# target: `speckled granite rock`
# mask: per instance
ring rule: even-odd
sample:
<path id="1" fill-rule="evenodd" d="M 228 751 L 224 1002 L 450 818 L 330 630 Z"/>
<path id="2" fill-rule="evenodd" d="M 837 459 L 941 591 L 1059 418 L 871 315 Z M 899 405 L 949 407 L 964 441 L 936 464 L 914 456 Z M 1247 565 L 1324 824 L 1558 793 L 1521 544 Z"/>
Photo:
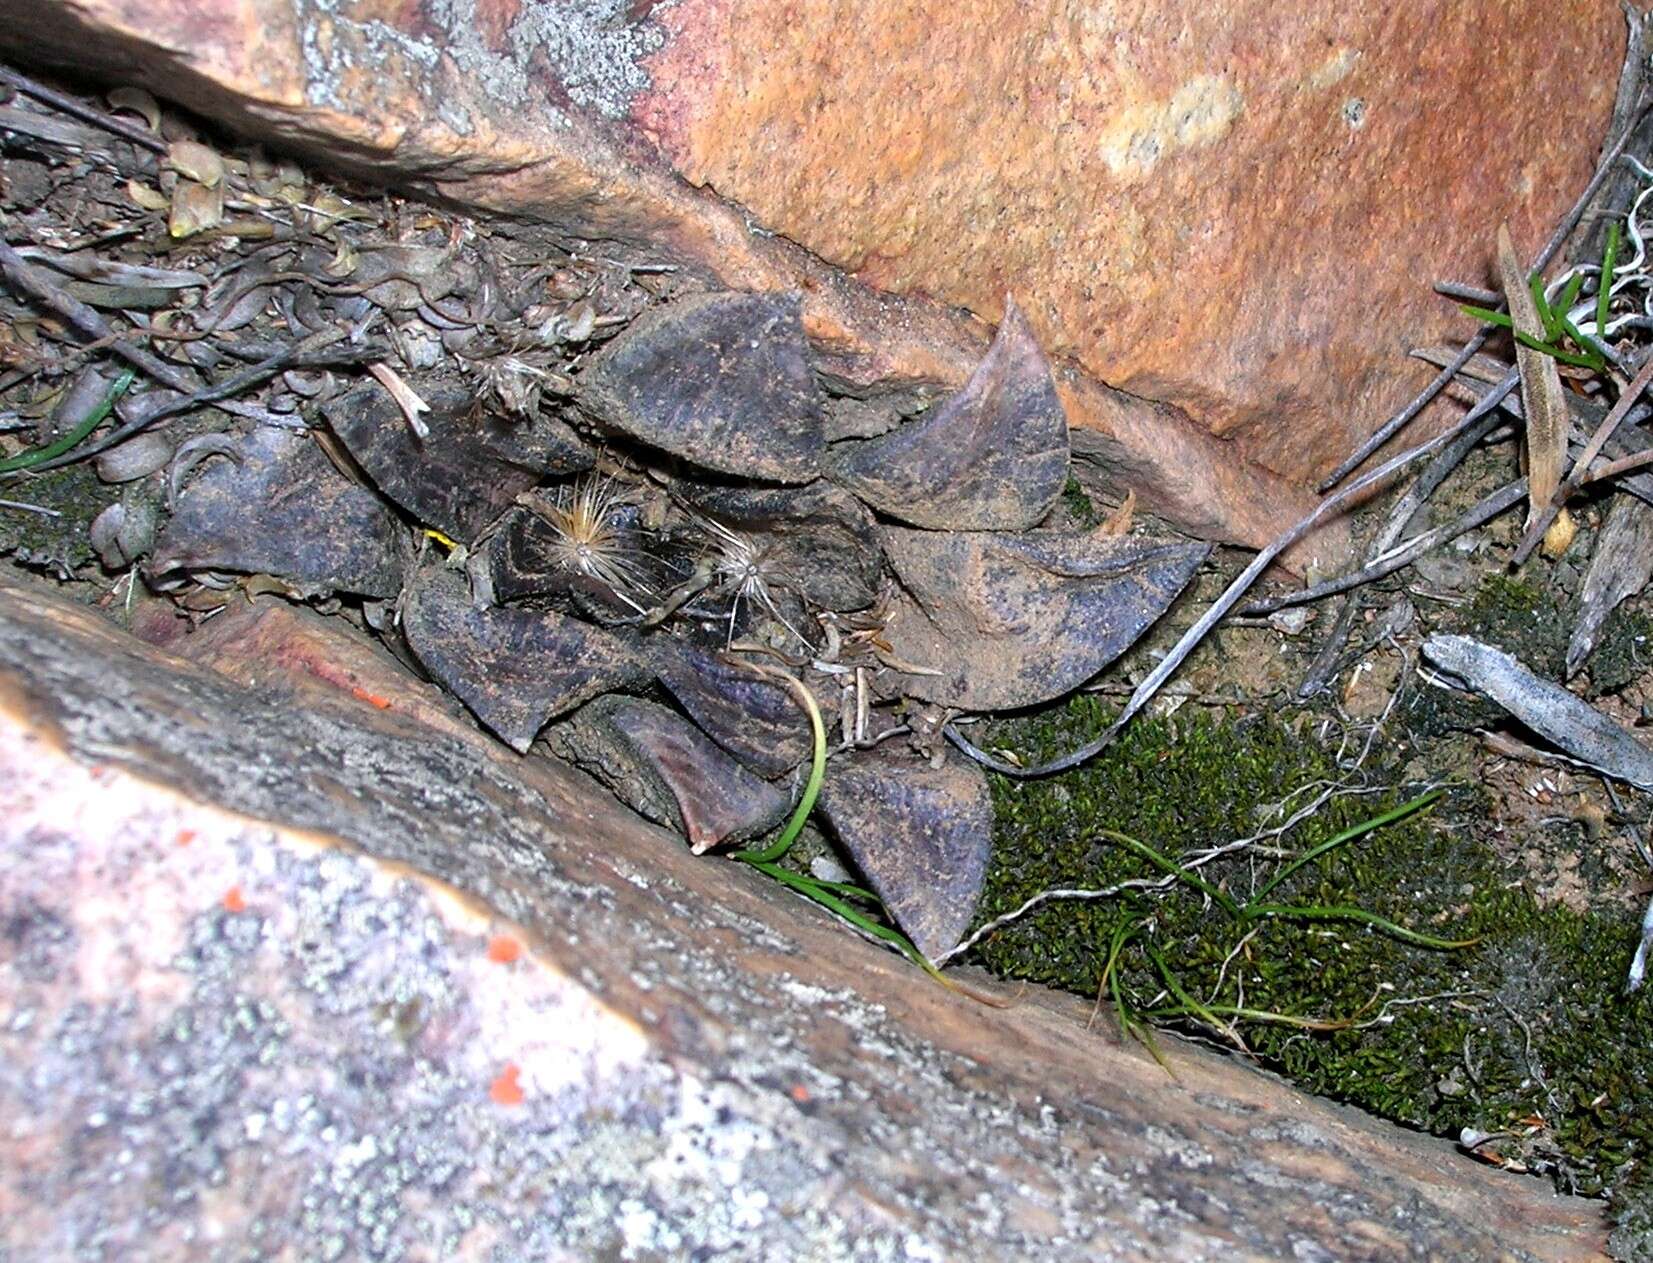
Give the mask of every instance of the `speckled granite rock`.
<path id="1" fill-rule="evenodd" d="M 0 1254 L 9 1260 L 476 1259 L 1354 1259 L 1565 1260 L 1597 1258 L 1604 1233 L 1594 1206 L 1474 1164 L 1450 1148 L 1305 1097 L 1239 1063 L 1161 1038 L 1174 1080 L 1140 1049 L 1085 1030 L 1086 1004 L 1007 989 L 998 1008 L 945 989 L 734 863 L 697 858 L 559 765 L 413 719 L 406 691 L 349 648 L 342 671 L 322 666 L 324 636 L 297 618 L 298 651 L 279 646 L 279 619 L 215 639 L 208 654 L 225 675 L 155 649 L 37 590 L 0 585 Z M 233 678 L 236 643 L 265 652 L 255 690 Z M 301 709 L 284 702 L 284 662 L 296 664 Z"/>

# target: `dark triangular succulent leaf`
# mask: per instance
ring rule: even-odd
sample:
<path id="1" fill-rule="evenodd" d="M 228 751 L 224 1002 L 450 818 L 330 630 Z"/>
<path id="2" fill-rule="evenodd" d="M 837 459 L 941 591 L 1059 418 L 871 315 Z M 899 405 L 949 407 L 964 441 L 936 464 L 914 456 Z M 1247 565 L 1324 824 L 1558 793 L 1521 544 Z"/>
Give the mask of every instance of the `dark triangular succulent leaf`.
<path id="1" fill-rule="evenodd" d="M 991 850 L 992 805 L 985 777 L 976 765 L 950 751 L 939 769 L 927 759 L 890 745 L 838 755 L 831 763 L 818 800 L 828 822 L 900 928 L 929 960 L 955 947 L 975 912 Z"/>
<path id="2" fill-rule="evenodd" d="M 808 719 L 786 687 L 762 679 L 729 655 L 709 653 L 680 642 L 662 641 L 655 646 L 657 678 L 703 731 L 746 766 L 771 779 L 792 770 L 809 754 L 813 744 Z"/>
<path id="3" fill-rule="evenodd" d="M 830 476 L 882 513 L 914 526 L 952 530 L 1018 530 L 1034 526 L 1048 514 L 1067 481 L 1070 455 L 1067 421 L 1048 366 L 1021 311 L 1007 301 L 1005 316 L 992 345 L 963 388 L 922 417 L 880 437 L 835 447 L 829 460 Z"/>
<path id="4" fill-rule="evenodd" d="M 605 582 L 570 566 L 573 551 L 562 532 L 545 516 L 544 501 L 537 490 L 501 515 L 472 549 L 466 566 L 479 604 L 505 604 L 545 597 L 558 607 L 602 625 L 634 624 L 638 617 L 638 605 L 621 597 Z M 627 507 L 611 512 L 618 531 L 623 532 L 628 568 L 637 578 L 637 599 L 644 599 L 671 572 L 642 546 L 646 534 L 637 528 L 638 510 Z"/>
<path id="5" fill-rule="evenodd" d="M 681 490 L 690 503 L 730 527 L 764 540 L 766 561 L 779 585 L 822 609 L 847 612 L 866 608 L 877 599 L 884 563 L 877 528 L 871 513 L 855 498 L 822 479 L 799 488 L 770 488 L 739 485 L 681 484 Z"/>
<path id="6" fill-rule="evenodd" d="M 891 605 L 883 634 L 899 660 L 939 674 L 902 674 L 883 687 L 887 693 L 902 693 L 966 710 L 995 710 L 1022 707 L 1057 697 L 1084 683 L 1130 646 L 1182 591 L 1210 549 L 1205 543 L 1047 531 L 1020 534 L 924 532 L 891 527 L 883 530 L 885 549 L 903 589 Z"/>
<path id="7" fill-rule="evenodd" d="M 412 578 L 401 620 L 408 643 L 432 676 L 456 695 L 492 732 L 522 753 L 547 721 L 608 690 L 640 682 L 647 675 L 631 645 L 620 638 L 571 617 L 551 611 L 476 606 L 462 574 L 442 566 L 429 566 Z"/>
<path id="8" fill-rule="evenodd" d="M 636 698 L 612 695 L 596 699 L 563 724 L 555 725 L 546 733 L 551 748 L 592 773 L 635 811 L 682 834 L 696 853 L 743 841 L 776 826 L 791 806 L 789 795 L 746 769 L 674 710 Z"/>
<path id="9" fill-rule="evenodd" d="M 805 483 L 818 475 L 823 446 L 821 397 L 808 360 L 797 295 L 714 293 L 692 296 L 646 312 L 598 354 L 580 375 L 579 405 L 599 420 L 633 438 L 711 470 L 782 483 Z"/>
<path id="10" fill-rule="evenodd" d="M 258 427 L 203 462 L 181 491 L 171 516 L 157 543 L 150 567 L 155 575 L 176 569 L 210 569 L 273 575 L 308 597 L 340 591 L 378 598 L 390 598 L 400 591 L 411 551 L 407 532 L 376 493 L 349 481 L 335 469 L 310 436 L 276 427 Z"/>
<path id="11" fill-rule="evenodd" d="M 567 590 L 568 574 L 564 559 L 566 554 L 557 531 L 543 517 L 522 506 L 512 506 L 497 520 L 484 539 L 472 551 L 468 562 L 474 587 L 487 603 L 507 604 L 530 598 L 559 594 Z"/>
<path id="12" fill-rule="evenodd" d="M 323 406 L 330 426 L 376 487 L 418 521 L 468 544 L 522 493 L 548 475 L 591 469 L 594 458 L 568 427 L 546 415 L 528 423 L 473 409 L 474 391 L 452 387 L 428 388 L 425 397 L 432 409 L 422 417 L 429 437 L 417 438 L 395 402 L 378 385 L 366 385 Z"/>

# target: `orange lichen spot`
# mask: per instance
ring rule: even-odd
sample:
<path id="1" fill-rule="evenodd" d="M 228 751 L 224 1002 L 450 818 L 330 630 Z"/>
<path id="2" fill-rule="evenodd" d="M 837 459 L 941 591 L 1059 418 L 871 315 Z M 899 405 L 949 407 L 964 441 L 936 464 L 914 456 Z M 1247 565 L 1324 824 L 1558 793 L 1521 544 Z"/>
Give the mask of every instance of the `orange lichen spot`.
<path id="1" fill-rule="evenodd" d="M 519 959 L 522 953 L 521 945 L 515 938 L 504 934 L 492 936 L 488 946 L 487 958 L 494 963 L 509 964 Z"/>
<path id="2" fill-rule="evenodd" d="M 175 836 L 175 844 L 180 847 L 187 847 L 194 841 L 197 835 L 195 830 L 186 828 L 178 831 Z"/>
<path id="3" fill-rule="evenodd" d="M 241 888 L 237 885 L 229 888 L 222 897 L 222 904 L 226 911 L 233 913 L 239 913 L 245 911 L 247 907 L 247 903 Z"/>
<path id="4" fill-rule="evenodd" d="M 519 1082 L 519 1067 L 514 1063 L 508 1063 L 489 1085 L 489 1097 L 494 1103 L 505 1106 L 521 1105 L 525 1096 Z"/>
<path id="5" fill-rule="evenodd" d="M 798 1083 L 791 1086 L 789 1093 L 794 1102 L 800 1105 L 808 1103 L 811 1098 L 811 1093 L 805 1084 Z"/>
<path id="6" fill-rule="evenodd" d="M 351 693 L 356 699 L 367 703 L 381 709 L 389 709 L 392 704 L 390 700 L 359 686 L 352 686 Z"/>

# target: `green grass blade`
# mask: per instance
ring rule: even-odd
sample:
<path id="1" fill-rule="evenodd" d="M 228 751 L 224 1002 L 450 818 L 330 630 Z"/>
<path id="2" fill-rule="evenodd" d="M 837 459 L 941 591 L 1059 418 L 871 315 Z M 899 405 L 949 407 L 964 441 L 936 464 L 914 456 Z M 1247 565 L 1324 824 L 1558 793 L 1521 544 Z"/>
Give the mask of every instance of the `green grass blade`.
<path id="1" fill-rule="evenodd" d="M 832 882 L 798 873 L 780 866 L 777 862 L 793 844 L 814 806 L 824 775 L 826 759 L 825 728 L 818 705 L 806 685 L 792 676 L 760 669 L 759 674 L 784 682 L 807 712 L 811 723 L 813 746 L 811 770 L 800 800 L 781 835 L 771 845 L 756 851 L 746 850 L 735 852 L 732 856 L 824 907 L 871 937 L 894 947 L 944 985 L 953 986 L 903 933 L 875 921 L 845 900 L 852 899 L 868 901 L 882 909 L 882 903 L 875 894 L 851 883 Z"/>
<path id="2" fill-rule="evenodd" d="M 1600 370 L 1595 359 L 1570 352 L 1550 342 L 1535 338 L 1528 334 L 1514 330 L 1513 322 L 1507 314 L 1471 305 L 1459 305 L 1462 312 L 1482 323 L 1512 330 L 1516 339 L 1529 348 L 1551 356 L 1559 361 L 1577 366 Z M 1559 325 L 1551 338 L 1557 338 L 1567 330 Z"/>
<path id="3" fill-rule="evenodd" d="M 1309 1018 L 1233 1005 L 1207 1005 L 1208 1010 L 1214 1014 L 1267 1024 L 1284 1025 L 1312 1031 L 1333 1031 L 1347 1029 L 1355 1024 L 1354 1019 L 1325 1019 Z M 1143 1017 L 1176 1017 L 1185 1015 L 1181 1006 L 1158 1008 L 1144 1011 Z"/>
<path id="4" fill-rule="evenodd" d="M 1586 368 L 1597 369 L 1597 361 L 1591 357 L 1567 351 L 1560 347 L 1540 340 L 1518 331 L 1515 334 L 1516 339 L 1524 345 L 1549 356 L 1563 363 Z"/>
<path id="5" fill-rule="evenodd" d="M 1551 308 L 1552 312 L 1563 317 L 1570 312 L 1576 302 L 1584 281 L 1584 275 L 1582 271 L 1577 271 L 1571 277 L 1555 305 Z"/>
<path id="6" fill-rule="evenodd" d="M 48 444 L 22 453 L 0 462 L 0 473 L 18 472 L 66 453 L 88 436 L 107 418 L 115 403 L 135 378 L 135 371 L 128 369 L 120 374 L 101 400 L 81 423 L 68 433 Z"/>
<path id="7" fill-rule="evenodd" d="M 881 905 L 879 897 L 875 892 L 848 882 L 841 882 L 818 878 L 812 878 L 820 887 L 842 897 Z"/>
<path id="8" fill-rule="evenodd" d="M 819 904 L 867 934 L 892 946 L 939 981 L 947 982 L 935 965 L 928 960 L 907 937 L 896 930 L 872 920 L 825 888 L 820 880 L 791 871 L 771 861 L 747 861 L 759 871 Z"/>
<path id="9" fill-rule="evenodd" d="M 1431 806 L 1444 796 L 1445 790 L 1437 788 L 1365 821 L 1356 824 L 1314 847 L 1283 867 L 1252 897 L 1254 901 L 1262 901 L 1285 880 L 1304 865 L 1334 849 L 1388 824 L 1401 820 Z"/>
<path id="10" fill-rule="evenodd" d="M 1162 1070 L 1172 1078 L 1177 1078 L 1155 1042 L 1151 1026 L 1139 1022 L 1134 1018 L 1120 980 L 1121 972 L 1117 966 L 1124 949 L 1141 931 L 1141 925 L 1122 925 L 1115 930 L 1110 943 L 1110 949 L 1099 990 L 1106 987 L 1112 998 L 1122 1038 L 1134 1038 L 1148 1050 Z"/>
<path id="11" fill-rule="evenodd" d="M 1222 1020 L 1209 1007 L 1190 994 L 1182 987 L 1160 952 L 1146 940 L 1143 945 L 1145 953 L 1186 1015 L 1196 1017 L 1236 1045 L 1242 1051 L 1249 1051 L 1243 1040 L 1231 1023 Z"/>
<path id="12" fill-rule="evenodd" d="M 756 851 L 745 850 L 733 853 L 733 858 L 750 863 L 770 863 L 782 857 L 797 838 L 814 806 L 824 775 L 826 759 L 826 740 L 824 726 L 818 706 L 807 687 L 790 675 L 781 676 L 806 710 L 810 719 L 813 741 L 813 751 L 810 775 L 798 804 L 786 827 L 773 844 Z M 779 673 L 763 672 L 772 678 Z"/>
<path id="13" fill-rule="evenodd" d="M 1569 319 L 1563 319 L 1563 329 L 1576 345 L 1582 348 L 1583 352 L 1597 372 L 1605 372 L 1607 365 L 1607 359 L 1600 342 L 1592 336 L 1584 333 Z"/>
<path id="14" fill-rule="evenodd" d="M 1552 343 L 1558 341 L 1561 332 L 1556 315 L 1556 310 L 1550 306 L 1545 296 L 1543 279 L 1540 274 L 1534 273 L 1529 276 L 1528 284 L 1533 297 L 1536 309 L 1544 330 L 1544 341 Z"/>
<path id="15" fill-rule="evenodd" d="M 1596 304 L 1596 328 L 1598 337 L 1605 338 L 1610 311 L 1612 283 L 1619 242 L 1619 224 L 1616 219 L 1609 223 L 1604 250 Z"/>
<path id="16" fill-rule="evenodd" d="M 1205 880 L 1195 872 L 1175 862 L 1148 845 L 1130 836 L 1117 831 L 1104 829 L 1099 831 L 1100 836 L 1119 842 L 1152 862 L 1163 870 L 1208 895 L 1232 916 L 1239 917 L 1241 910 L 1235 900 L 1225 892 Z"/>
<path id="17" fill-rule="evenodd" d="M 1390 920 L 1360 908 L 1344 905 L 1323 906 L 1317 905 L 1253 905 L 1246 907 L 1245 916 L 1249 919 L 1263 919 L 1351 921 L 1369 925 L 1404 942 L 1437 950 L 1457 950 L 1471 946 L 1480 941 L 1478 937 L 1462 940 L 1448 940 L 1407 929 Z"/>
<path id="18" fill-rule="evenodd" d="M 1460 311 L 1482 323 L 1513 330 L 1513 321 L 1508 314 L 1468 304 L 1460 304 Z"/>
<path id="19" fill-rule="evenodd" d="M 1124 948 L 1139 932 L 1141 926 L 1123 924 L 1115 928 L 1110 938 L 1109 952 L 1105 960 L 1098 990 L 1112 986 L 1117 987 L 1116 968 Z M 1120 998 L 1116 991 L 1116 1001 Z"/>

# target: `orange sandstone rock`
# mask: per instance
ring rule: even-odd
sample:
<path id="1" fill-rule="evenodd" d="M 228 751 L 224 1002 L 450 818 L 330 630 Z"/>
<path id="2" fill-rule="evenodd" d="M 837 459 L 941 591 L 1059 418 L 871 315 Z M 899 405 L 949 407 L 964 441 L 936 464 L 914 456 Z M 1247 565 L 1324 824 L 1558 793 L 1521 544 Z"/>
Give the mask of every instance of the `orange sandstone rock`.
<path id="1" fill-rule="evenodd" d="M 939 396 L 964 382 L 1012 293 L 1053 361 L 1084 472 L 1137 492 L 1141 506 L 1205 537 L 1259 546 L 1310 508 L 1309 486 L 1426 378 L 1402 353 L 1458 330 L 1463 319 L 1426 288 L 1437 275 L 1482 279 L 1488 217 L 1505 217 L 1529 251 L 1584 180 L 1609 111 L 1624 23 L 1610 0 L 1519 6 L 1488 0 L 1312 5 L 1243 0 L 1196 6 L 1134 0 L 1069 7 L 1044 0 L 749 0 L 632 0 L 472 0 L 444 5 L 352 0 L 13 0 L 0 42 L 16 56 L 139 83 L 247 133 L 370 177 L 539 220 L 628 256 L 670 260 L 715 287 L 804 293 L 803 322 L 823 370 L 858 393 Z M 1337 523 L 1288 558 L 1299 567 L 1342 555 Z"/>

